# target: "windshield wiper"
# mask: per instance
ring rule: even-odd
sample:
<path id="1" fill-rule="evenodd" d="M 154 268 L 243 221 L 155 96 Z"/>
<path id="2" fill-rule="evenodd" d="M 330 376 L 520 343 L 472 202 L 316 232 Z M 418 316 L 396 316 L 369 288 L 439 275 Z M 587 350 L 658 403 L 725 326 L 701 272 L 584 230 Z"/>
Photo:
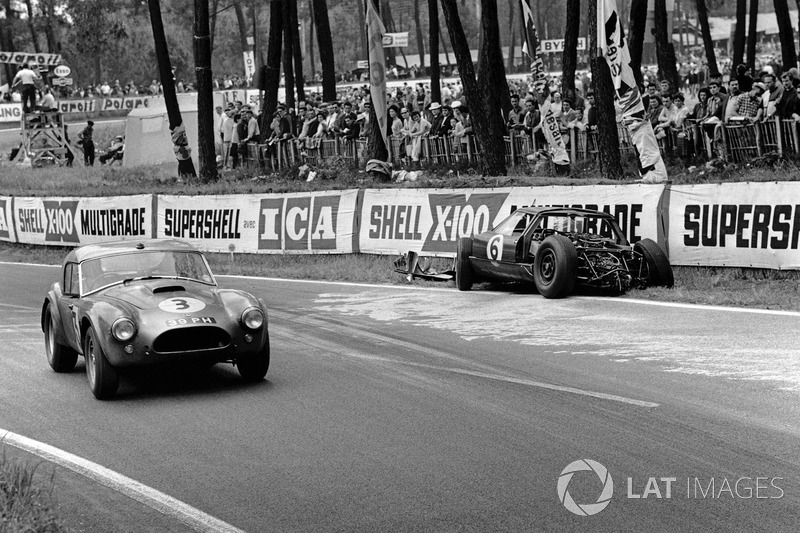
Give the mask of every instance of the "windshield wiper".
<path id="1" fill-rule="evenodd" d="M 124 279 L 122 282 L 124 284 L 135 281 L 147 280 L 158 279 L 177 279 L 177 276 L 149 275 L 148 276 L 144 276 Z"/>

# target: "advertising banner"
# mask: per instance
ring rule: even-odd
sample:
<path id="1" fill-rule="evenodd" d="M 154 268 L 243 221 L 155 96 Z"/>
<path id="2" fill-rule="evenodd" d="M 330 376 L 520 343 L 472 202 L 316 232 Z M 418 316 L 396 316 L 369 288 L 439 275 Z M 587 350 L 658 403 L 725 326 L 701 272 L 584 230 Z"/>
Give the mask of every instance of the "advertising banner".
<path id="1" fill-rule="evenodd" d="M 16 237 L 14 231 L 12 213 L 12 204 L 13 198 L 5 196 L 0 196 L 0 241 L 16 242 Z"/>
<path id="2" fill-rule="evenodd" d="M 409 36 L 408 32 L 398 32 L 396 33 L 384 33 L 382 37 L 383 48 L 394 47 L 408 47 L 408 40 Z"/>
<path id="3" fill-rule="evenodd" d="M 177 238 L 189 241 L 202 250 L 214 252 L 271 253 L 349 253 L 355 250 L 353 232 L 358 191 L 338 191 L 332 192 L 263 195 L 195 196 L 158 196 L 158 238 Z"/>
<path id="4" fill-rule="evenodd" d="M 21 119 L 22 113 L 22 103 L 2 103 L 0 106 L 0 122 L 12 122 L 19 123 Z"/>
<path id="5" fill-rule="evenodd" d="M 548 54 L 553 53 L 564 53 L 565 39 L 547 39 L 545 40 L 541 40 L 541 45 L 542 53 Z M 586 51 L 586 37 L 578 37 L 577 51 Z"/>
<path id="6" fill-rule="evenodd" d="M 42 66 L 55 66 L 61 63 L 61 54 L 36 53 L 8 52 L 0 51 L 0 63 L 22 64 L 27 63 L 32 67 L 37 65 Z"/>
<path id="7" fill-rule="evenodd" d="M 781 269 L 800 269 L 800 182 L 773 182 L 769 183 L 738 183 L 674 186 L 670 189 L 669 224 L 669 254 L 671 262 L 678 265 L 727 266 Z"/>
<path id="8" fill-rule="evenodd" d="M 535 187 L 527 188 L 429 190 L 410 190 L 386 189 L 365 191 L 361 208 L 359 235 L 359 250 L 364 253 L 399 254 L 411 251 L 428 255 L 451 257 L 455 255 L 457 241 L 461 237 L 474 235 L 492 228 L 518 208 L 528 206 L 566 206 L 596 209 L 614 215 L 629 241 L 634 242 L 646 238 L 664 241 L 659 231 L 660 204 L 665 187 L 658 185 L 630 185 L 626 186 Z"/>
<path id="9" fill-rule="evenodd" d="M 153 236 L 152 195 L 134 195 L 136 196 L 91 198 L 51 198 L 15 197 L 13 218 L 18 242 L 33 244 L 48 244 L 66 246 L 76 246 L 87 244 L 132 239 L 148 239 Z"/>

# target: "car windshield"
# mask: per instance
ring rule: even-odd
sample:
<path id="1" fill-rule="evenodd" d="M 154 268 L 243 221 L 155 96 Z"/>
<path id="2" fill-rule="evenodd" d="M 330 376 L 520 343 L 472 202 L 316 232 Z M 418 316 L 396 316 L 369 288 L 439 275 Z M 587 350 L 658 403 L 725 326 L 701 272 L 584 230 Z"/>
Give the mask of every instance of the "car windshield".
<path id="1" fill-rule="evenodd" d="M 213 278 L 201 254 L 197 252 L 159 251 L 145 251 L 115 255 L 87 260 L 80 264 L 81 286 L 81 293 L 86 294 L 114 284 L 120 283 L 127 280 L 161 278 L 183 278 L 209 284 L 214 284 Z"/>
<path id="2" fill-rule="evenodd" d="M 532 219 L 534 215 L 518 211 L 516 211 L 492 230 L 493 232 L 507 236 L 510 236 L 515 233 L 520 234 L 524 231 Z"/>

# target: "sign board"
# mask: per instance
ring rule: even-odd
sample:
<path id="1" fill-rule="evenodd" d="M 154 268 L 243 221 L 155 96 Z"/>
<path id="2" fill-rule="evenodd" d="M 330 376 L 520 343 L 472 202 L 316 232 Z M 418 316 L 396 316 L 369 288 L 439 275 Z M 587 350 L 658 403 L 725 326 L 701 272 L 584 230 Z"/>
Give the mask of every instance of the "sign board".
<path id="1" fill-rule="evenodd" d="M 384 34 L 383 39 L 383 48 L 394 47 L 408 47 L 408 32 L 401 32 L 399 33 L 388 33 Z"/>
<path id="2" fill-rule="evenodd" d="M 71 72 L 71 68 L 65 65 L 58 65 L 54 70 L 55 77 L 56 76 L 60 78 L 64 78 L 68 76 Z"/>
<path id="3" fill-rule="evenodd" d="M 361 60 L 357 61 L 357 68 L 362 69 L 363 69 L 369 68 L 369 61 L 367 60 Z"/>
<path id="4" fill-rule="evenodd" d="M 55 86 L 72 86 L 74 82 L 72 78 L 63 77 L 59 78 L 54 78 L 52 81 L 52 85 Z"/>
<path id="5" fill-rule="evenodd" d="M 247 36 L 246 38 L 246 42 L 248 46 L 253 46 L 255 45 L 255 41 L 254 37 L 250 36 Z"/>
<path id="6" fill-rule="evenodd" d="M 60 54 L 35 53 L 13 52 L 8 52 L 0 51 L 0 63 L 20 64 L 27 63 L 31 66 L 39 65 L 42 66 L 56 66 L 62 62 L 62 58 Z"/>
<path id="7" fill-rule="evenodd" d="M 256 69 L 255 64 L 254 52 L 252 50 L 250 51 L 243 52 L 244 66 L 245 75 L 248 80 L 252 80 L 255 74 Z"/>
<path id="8" fill-rule="evenodd" d="M 564 49 L 564 39 L 553 39 L 551 40 L 545 40 L 541 41 L 542 52 L 546 54 L 553 53 L 563 53 Z M 577 50 L 582 51 L 586 50 L 586 37 L 578 37 L 578 43 Z"/>

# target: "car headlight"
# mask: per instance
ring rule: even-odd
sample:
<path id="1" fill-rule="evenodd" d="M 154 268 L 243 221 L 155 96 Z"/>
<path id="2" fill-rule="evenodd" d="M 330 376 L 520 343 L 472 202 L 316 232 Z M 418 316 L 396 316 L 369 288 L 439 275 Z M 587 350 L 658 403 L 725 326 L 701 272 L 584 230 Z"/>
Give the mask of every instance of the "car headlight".
<path id="1" fill-rule="evenodd" d="M 242 322 L 247 328 L 255 330 L 263 326 L 264 322 L 264 316 L 263 312 L 259 309 L 254 307 L 250 307 L 244 311 L 241 318 Z"/>
<path id="2" fill-rule="evenodd" d="M 114 322 L 111 329 L 114 337 L 120 341 L 126 341 L 132 338 L 136 332 L 136 328 L 133 322 L 127 318 L 120 318 Z"/>

